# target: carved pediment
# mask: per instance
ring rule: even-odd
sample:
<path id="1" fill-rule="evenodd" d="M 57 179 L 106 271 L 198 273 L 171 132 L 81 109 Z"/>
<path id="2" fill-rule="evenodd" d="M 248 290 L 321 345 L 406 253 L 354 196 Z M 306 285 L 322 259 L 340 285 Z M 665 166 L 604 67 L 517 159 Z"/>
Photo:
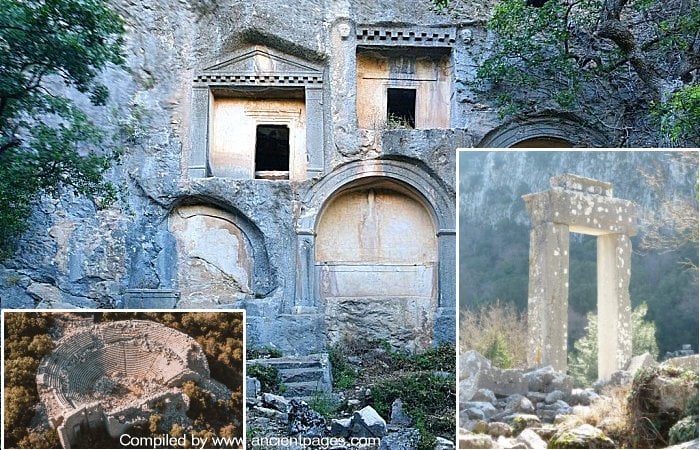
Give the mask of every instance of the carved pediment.
<path id="1" fill-rule="evenodd" d="M 245 51 L 228 57 L 205 68 L 195 78 L 195 82 L 202 82 L 220 84 L 310 84 L 323 83 L 323 67 L 304 60 L 277 52 L 262 46 L 256 46 Z"/>

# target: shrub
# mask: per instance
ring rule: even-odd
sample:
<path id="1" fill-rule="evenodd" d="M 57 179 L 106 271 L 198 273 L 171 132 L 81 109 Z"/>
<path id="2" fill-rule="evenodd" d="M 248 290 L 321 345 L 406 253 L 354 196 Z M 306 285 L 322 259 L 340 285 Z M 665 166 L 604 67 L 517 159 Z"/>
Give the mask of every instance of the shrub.
<path id="1" fill-rule="evenodd" d="M 574 343 L 574 351 L 569 354 L 569 372 L 577 386 L 588 386 L 598 379 L 597 367 L 598 341 L 597 332 L 597 316 L 589 312 L 587 316 L 588 323 L 585 329 L 585 335 Z M 643 303 L 636 307 L 631 314 L 632 324 L 632 344 L 633 355 L 638 355 L 649 352 L 655 359 L 658 355 L 658 347 L 655 336 L 656 328 L 653 322 L 644 320 L 647 312 L 647 305 Z"/>
<path id="2" fill-rule="evenodd" d="M 342 390 L 352 387 L 355 382 L 356 375 L 354 370 L 348 363 L 345 355 L 339 345 L 334 345 L 329 352 L 329 362 L 330 360 L 334 388 Z"/>
<path id="3" fill-rule="evenodd" d="M 682 419 L 672 426 L 669 432 L 669 444 L 673 445 L 690 441 L 698 437 L 698 416 L 689 416 Z"/>
<path id="4" fill-rule="evenodd" d="M 254 364 L 247 367 L 247 377 L 253 377 L 259 380 L 261 385 L 261 391 L 265 392 L 278 394 L 282 393 L 284 389 L 278 371 L 275 367 L 267 366 L 259 364 Z"/>
<path id="5" fill-rule="evenodd" d="M 491 360 L 494 365 L 503 368 L 524 368 L 528 365 L 526 360 L 527 350 L 527 327 L 526 318 L 518 314 L 512 305 L 505 305 L 498 302 L 488 305 L 483 305 L 476 311 L 466 310 L 462 312 L 460 323 L 460 352 L 475 350 Z"/>

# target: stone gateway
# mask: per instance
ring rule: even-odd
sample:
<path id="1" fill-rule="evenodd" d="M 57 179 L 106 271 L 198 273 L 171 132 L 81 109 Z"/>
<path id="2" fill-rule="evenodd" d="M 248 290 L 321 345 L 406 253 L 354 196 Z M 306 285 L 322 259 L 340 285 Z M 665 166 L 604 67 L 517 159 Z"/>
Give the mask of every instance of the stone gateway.
<path id="1" fill-rule="evenodd" d="M 528 295 L 528 318 L 529 338 L 528 365 L 533 366 L 551 365 L 556 370 L 565 372 L 567 367 L 567 332 L 569 271 L 569 233 L 573 232 L 597 236 L 597 301 L 598 323 L 598 377 L 603 380 L 609 379 L 613 372 L 624 369 L 632 355 L 631 309 L 629 290 L 631 271 L 631 243 L 629 238 L 637 233 L 636 205 L 629 201 L 613 198 L 612 184 L 574 175 L 563 175 L 550 178 L 551 190 L 522 196 L 533 224 L 530 234 L 530 261 Z"/>

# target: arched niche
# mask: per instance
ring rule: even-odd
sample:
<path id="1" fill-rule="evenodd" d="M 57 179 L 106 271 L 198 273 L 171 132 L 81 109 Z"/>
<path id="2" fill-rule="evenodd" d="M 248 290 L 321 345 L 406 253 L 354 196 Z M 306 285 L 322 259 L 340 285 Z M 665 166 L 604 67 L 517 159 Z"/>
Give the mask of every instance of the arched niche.
<path id="1" fill-rule="evenodd" d="M 213 205 L 194 203 L 190 200 L 174 207 L 169 217 L 169 229 L 175 239 L 176 251 L 176 276 L 180 294 L 179 307 L 209 307 L 230 304 L 242 299 L 263 296 L 272 290 L 274 279 L 260 231 L 243 216 Z"/>
<path id="2" fill-rule="evenodd" d="M 378 314 L 377 304 L 390 298 L 401 299 L 408 306 L 412 297 L 390 289 L 413 289 L 413 293 L 421 292 L 424 313 L 422 322 L 415 318 L 417 308 L 410 312 L 413 317 L 397 312 L 386 321 L 395 324 L 413 323 L 401 330 L 376 329 L 368 333 L 361 320 L 356 335 L 368 336 L 377 331 L 397 345 L 407 348 L 425 347 L 431 343 L 454 340 L 455 274 L 455 205 L 453 192 L 414 160 L 370 160 L 353 162 L 337 168 L 312 187 L 302 199 L 300 214 L 297 224 L 297 257 L 298 265 L 295 302 L 292 313 L 321 312 L 327 315 L 351 313 L 347 302 L 334 310 L 328 298 L 346 298 L 348 285 L 364 289 L 365 301 L 353 305 L 354 316 L 361 319 L 365 315 Z M 413 287 L 384 282 L 393 276 L 400 277 L 400 273 L 385 274 L 390 270 L 422 274 L 413 282 Z M 335 329 L 329 324 L 329 340 L 333 341 L 356 331 Z M 421 251 L 412 242 L 416 228 L 429 244 Z M 392 211 L 403 211 L 412 217 L 410 226 L 391 216 Z M 334 249 L 334 240 L 341 238 L 343 234 L 348 235 L 343 247 Z M 400 237 L 388 235 L 392 229 L 403 233 Z M 357 290 L 351 294 L 359 298 L 364 292 Z M 342 218 L 354 212 L 352 221 Z M 366 230 L 377 229 L 377 233 L 363 232 L 362 226 Z M 352 252 L 360 249 L 363 253 L 353 257 Z"/>
<path id="3" fill-rule="evenodd" d="M 414 349 L 427 347 L 431 344 L 437 306 L 437 283 L 438 247 L 435 222 L 428 208 L 412 190 L 397 182 L 379 178 L 368 178 L 352 184 L 334 195 L 323 208 L 316 231 L 315 270 L 320 297 L 325 309 L 325 322 L 330 343 L 338 343 L 349 337 L 361 335 L 368 339 L 387 339 L 393 346 Z"/>
<path id="4" fill-rule="evenodd" d="M 579 119 L 569 114 L 555 113 L 533 117 L 517 118 L 498 127 L 486 134 L 477 147 L 486 148 L 511 148 L 526 147 L 533 148 L 538 147 L 542 148 L 595 147 L 607 147 L 605 137 L 595 130 L 584 126 Z"/>

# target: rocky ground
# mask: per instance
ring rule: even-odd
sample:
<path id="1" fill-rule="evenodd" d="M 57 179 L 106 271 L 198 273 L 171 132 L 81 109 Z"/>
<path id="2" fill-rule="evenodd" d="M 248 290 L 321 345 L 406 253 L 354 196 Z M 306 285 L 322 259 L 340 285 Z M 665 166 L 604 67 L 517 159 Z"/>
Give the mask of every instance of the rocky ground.
<path id="1" fill-rule="evenodd" d="M 455 448 L 453 434 L 439 431 L 454 430 L 454 356 L 451 368 L 444 365 L 450 352 L 454 355 L 454 348 L 432 350 L 420 356 L 401 354 L 380 347 L 356 349 L 339 357 L 336 352 L 331 359 L 336 365 L 332 377 L 318 373 L 320 365 L 308 363 L 311 358 L 323 362 L 323 357 L 300 358 L 293 364 L 289 358 L 249 361 L 249 374 L 251 365 L 268 365 L 277 367 L 283 390 L 277 394 L 259 391 L 255 380 L 247 379 L 247 432 L 248 448 L 276 448 L 294 450 L 305 448 L 362 449 L 395 449 L 399 450 L 430 449 L 446 450 Z M 317 446 L 303 447 L 297 443 L 279 443 L 266 447 L 264 439 L 272 437 L 325 438 L 327 443 L 333 439 L 329 447 Z M 355 438 L 380 438 L 371 445 Z M 334 378 L 333 385 L 324 385 L 324 380 Z M 302 390 L 306 386 L 310 386 L 315 382 L 316 389 Z M 301 371 L 301 365 L 309 369 Z M 331 363 L 327 362 L 329 373 Z"/>
<path id="2" fill-rule="evenodd" d="M 610 382 L 585 389 L 573 389 L 573 379 L 548 367 L 529 370 L 503 370 L 492 366 L 488 360 L 473 350 L 460 356 L 459 410 L 460 426 L 458 438 L 460 449 L 479 448 L 527 449 L 544 448 L 616 448 L 634 445 L 631 434 L 642 434 L 640 430 L 630 429 L 628 419 L 636 414 L 627 399 L 631 399 L 641 390 L 633 376 L 640 369 L 647 370 L 653 379 L 646 388 L 644 404 L 651 405 L 658 417 L 673 417 L 671 425 L 683 417 L 688 403 L 697 402 L 698 355 L 670 360 L 658 369 L 653 368 L 656 364 L 649 356 L 635 357 L 625 371 L 617 372 Z M 638 449 L 651 444 L 637 441 Z M 690 422 L 694 421 L 697 438 L 697 415 Z M 651 415 L 647 411 L 637 415 Z M 667 427 L 666 438 L 670 435 Z"/>

